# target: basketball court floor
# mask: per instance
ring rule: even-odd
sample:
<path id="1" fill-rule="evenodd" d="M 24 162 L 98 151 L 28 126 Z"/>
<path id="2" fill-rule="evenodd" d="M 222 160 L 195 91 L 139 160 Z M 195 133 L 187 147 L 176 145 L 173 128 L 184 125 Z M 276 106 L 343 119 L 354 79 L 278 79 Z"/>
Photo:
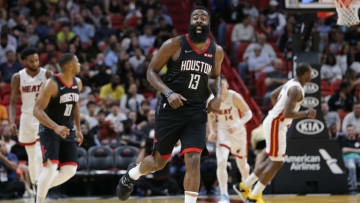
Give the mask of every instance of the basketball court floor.
<path id="1" fill-rule="evenodd" d="M 360 203 L 360 195 L 352 196 L 345 195 L 333 196 L 324 195 L 320 196 L 291 196 L 286 195 L 282 196 L 264 196 L 265 203 Z M 184 201 L 182 197 L 179 196 L 177 197 L 140 198 L 133 198 L 123 202 L 132 203 L 183 203 Z M 119 203 L 120 201 L 114 198 L 106 199 L 82 198 L 73 198 L 75 199 L 52 200 L 48 200 L 47 203 Z M 200 197 L 197 202 L 200 203 L 204 203 L 217 202 L 217 198 L 209 197 Z M 32 203 L 32 200 L 28 199 L 22 199 L 22 200 L 0 201 L 0 203 Z M 233 197 L 231 199 L 231 203 L 243 203 L 239 198 Z"/>

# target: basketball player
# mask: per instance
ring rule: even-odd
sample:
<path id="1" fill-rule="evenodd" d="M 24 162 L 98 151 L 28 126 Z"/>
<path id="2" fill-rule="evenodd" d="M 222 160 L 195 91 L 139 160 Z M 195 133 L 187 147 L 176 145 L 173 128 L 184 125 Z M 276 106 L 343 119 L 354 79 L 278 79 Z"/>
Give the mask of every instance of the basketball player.
<path id="1" fill-rule="evenodd" d="M 252 113 L 242 96 L 236 92 L 228 89 L 228 83 L 224 76 L 221 80 L 221 86 L 222 90 L 220 110 L 215 113 L 209 113 L 209 125 L 210 133 L 209 140 L 217 141 L 216 147 L 217 167 L 217 176 L 221 195 L 219 203 L 230 203 L 228 192 L 228 183 L 227 162 L 230 151 L 236 159 L 236 164 L 240 171 L 243 181 L 249 176 L 249 166 L 247 162 L 247 140 L 245 124 L 252 118 Z"/>
<path id="2" fill-rule="evenodd" d="M 31 182 L 34 187 L 42 168 L 42 157 L 38 134 L 39 122 L 33 115 L 33 110 L 36 98 L 40 91 L 40 89 L 46 81 L 52 74 L 51 72 L 39 67 L 39 56 L 36 50 L 32 48 L 26 48 L 21 55 L 22 61 L 25 68 L 12 76 L 11 83 L 11 96 L 9 112 L 10 123 L 13 135 L 17 135 L 16 130 L 17 128 L 15 123 L 16 115 L 16 104 L 20 93 L 21 95 L 22 103 L 21 110 L 20 125 L 18 141 L 19 141 L 20 145 L 24 146 L 28 157 L 28 163 Z"/>
<path id="3" fill-rule="evenodd" d="M 305 111 L 299 111 L 302 102 L 304 98 L 304 85 L 311 80 L 311 67 L 307 64 L 300 64 L 296 69 L 296 77 L 273 91 L 270 97 L 272 102 L 277 104 L 271 109 L 263 122 L 266 144 L 266 151 L 269 157 L 266 161 L 262 162 L 247 179 L 236 186 L 244 198 L 247 198 L 247 203 L 263 203 L 262 193 L 266 186 L 273 178 L 281 167 L 284 160 L 286 149 L 286 135 L 288 127 L 291 125 L 293 119 L 308 118 L 315 118 L 316 112 L 313 108 Z M 249 190 L 256 181 L 258 181 L 253 190 Z"/>
<path id="4" fill-rule="evenodd" d="M 185 198 L 185 203 L 194 203 L 197 199 L 200 182 L 200 155 L 205 145 L 207 115 L 206 108 L 206 101 L 209 96 L 210 91 L 208 87 L 208 82 L 209 76 L 216 78 L 216 96 L 209 102 L 208 111 L 217 111 L 220 105 L 221 99 L 220 76 L 221 66 L 223 58 L 223 49 L 208 37 L 209 27 L 209 12 L 204 8 L 197 7 L 191 13 L 190 25 L 188 34 L 169 39 L 161 47 L 158 52 L 152 59 L 147 72 L 147 78 L 151 85 L 162 93 L 157 110 L 155 125 L 155 140 L 154 153 L 148 156 L 139 164 L 132 168 L 121 178 L 117 187 L 117 194 L 120 200 L 126 200 L 130 195 L 133 189 L 134 184 L 139 177 L 162 169 L 171 158 L 171 153 L 175 144 L 180 140 L 182 149 L 180 154 L 185 158 L 186 172 L 184 180 Z M 168 71 L 162 80 L 158 74 L 164 65 L 167 65 Z"/>
<path id="5" fill-rule="evenodd" d="M 37 203 L 44 203 L 48 190 L 65 182 L 75 175 L 77 167 L 77 141 L 80 146 L 83 140 L 80 128 L 79 97 L 79 93 L 82 88 L 81 80 L 74 76 L 80 72 L 80 65 L 76 56 L 70 53 L 67 53 L 60 56 L 59 61 L 62 71 L 62 73 L 54 76 L 47 81 L 44 87 L 41 91 L 34 108 L 34 115 L 40 122 L 40 141 L 42 146 L 43 154 L 44 167 L 38 180 L 37 197 Z"/>

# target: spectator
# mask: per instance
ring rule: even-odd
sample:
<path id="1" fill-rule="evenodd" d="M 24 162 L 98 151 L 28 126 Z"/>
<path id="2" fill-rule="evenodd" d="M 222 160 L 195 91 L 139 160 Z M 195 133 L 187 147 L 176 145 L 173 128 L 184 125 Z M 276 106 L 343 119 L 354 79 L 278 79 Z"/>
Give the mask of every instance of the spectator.
<path id="1" fill-rule="evenodd" d="M 133 123 L 132 122 L 130 118 L 123 121 L 124 131 L 119 135 L 117 143 L 121 144 L 122 145 L 129 145 L 134 146 L 139 148 L 140 146 L 144 144 L 145 140 L 145 136 L 144 135 L 141 131 L 135 130 L 132 126 Z"/>
<path id="2" fill-rule="evenodd" d="M 87 112 L 84 114 L 84 118 L 87 122 L 89 130 L 91 130 L 95 127 L 98 126 L 99 122 L 96 117 L 97 112 L 99 112 L 99 108 L 95 102 L 93 101 L 89 101 L 86 106 L 87 106 Z"/>
<path id="3" fill-rule="evenodd" d="M 89 128 L 89 124 L 84 120 L 82 120 L 80 124 L 81 133 L 83 134 L 84 139 L 84 143 L 81 145 L 86 149 L 88 149 L 93 146 L 99 146 L 100 144 L 95 135 L 96 131 L 91 131 Z"/>
<path id="4" fill-rule="evenodd" d="M 128 90 L 128 94 L 125 94 L 123 98 L 121 100 L 121 108 L 126 112 L 132 111 L 137 112 L 139 111 L 141 102 L 145 99 L 143 95 L 137 93 L 137 87 L 135 83 L 131 84 Z"/>
<path id="5" fill-rule="evenodd" d="M 340 132 L 341 123 L 339 115 L 336 111 L 329 111 L 329 107 L 327 103 L 326 102 L 322 102 L 321 109 L 326 125 L 328 129 L 329 129 L 335 125 L 336 132 Z"/>
<path id="6" fill-rule="evenodd" d="M 14 74 L 23 68 L 21 64 L 17 61 L 16 56 L 16 54 L 14 50 L 8 50 L 6 53 L 7 58 L 7 62 L 0 64 L 0 68 L 1 80 L 6 83 L 10 83 L 12 75 Z"/>
<path id="7" fill-rule="evenodd" d="M 115 144 L 116 146 L 117 144 L 117 139 L 116 141 L 117 132 L 115 131 L 115 127 L 113 123 L 109 120 L 108 121 L 104 121 L 104 123 L 100 126 L 99 126 L 100 128 L 98 136 L 98 139 L 101 144 L 101 145 L 110 146 Z"/>
<path id="8" fill-rule="evenodd" d="M 34 33 L 35 29 L 35 26 L 32 24 L 28 24 L 30 25 L 27 25 L 26 31 L 26 35 L 29 41 L 29 46 L 35 47 L 39 40 L 39 36 Z"/>
<path id="9" fill-rule="evenodd" d="M 342 82 L 340 85 L 339 90 L 335 94 L 331 96 L 328 102 L 330 109 L 330 111 L 336 111 L 341 110 L 349 112 L 351 111 L 354 103 L 355 103 L 355 99 L 353 95 L 351 94 L 351 90 L 352 88 L 350 83 L 348 82 Z"/>
<path id="10" fill-rule="evenodd" d="M 259 11 L 258 10 L 255 6 L 251 1 L 252 0 L 247 0 L 243 1 L 243 12 L 245 15 L 249 15 L 251 19 L 251 23 L 254 24 L 255 24 L 257 19 L 259 15 Z"/>
<path id="11" fill-rule="evenodd" d="M 3 141 L 0 141 L 0 172 L 1 176 L 0 183 L 0 199 L 20 198 L 24 194 L 25 188 L 25 184 L 17 179 L 16 176 L 16 172 L 18 165 L 18 159 L 15 154 L 9 153 Z"/>
<path id="12" fill-rule="evenodd" d="M 258 72 L 272 72 L 274 69 L 272 65 L 272 62 L 268 55 L 264 54 L 260 54 L 262 53 L 262 49 L 260 45 L 256 45 L 258 46 L 254 46 L 254 52 L 255 52 L 254 56 L 249 57 L 248 63 L 249 71 Z M 257 74 L 256 75 L 257 77 Z"/>
<path id="13" fill-rule="evenodd" d="M 111 70 L 107 71 L 107 67 L 103 64 L 99 64 L 101 65 L 97 65 L 98 69 L 95 71 L 99 71 L 92 77 L 91 82 L 93 90 L 95 90 L 111 82 L 112 77 L 111 76 L 108 72 L 111 72 Z"/>
<path id="14" fill-rule="evenodd" d="M 101 7 L 98 5 L 94 5 L 92 8 L 92 12 L 90 16 L 91 18 L 91 19 L 95 25 L 96 28 L 99 28 L 101 24 L 101 20 L 104 18 L 103 15 Z"/>
<path id="15" fill-rule="evenodd" d="M 143 123 L 146 124 L 147 120 L 147 114 L 149 113 L 150 109 L 150 102 L 148 100 L 144 100 L 141 102 L 140 109 L 137 113 L 137 119 L 136 123 L 139 124 Z"/>
<path id="16" fill-rule="evenodd" d="M 3 32 L 1 33 L 0 44 L 0 63 L 6 63 L 7 61 L 7 52 L 11 50 L 11 51 L 16 52 L 16 49 L 17 47 L 13 45 L 12 46 L 10 42 L 9 44 L 9 38 L 7 33 Z"/>
<path id="17" fill-rule="evenodd" d="M 250 42 L 254 40 L 255 36 L 255 34 L 253 26 L 250 24 L 251 22 L 250 16 L 247 15 L 243 18 L 242 23 L 240 23 L 236 24 L 232 32 L 231 37 L 231 41 L 236 44 L 233 46 L 237 47 L 237 45 L 241 42 Z"/>
<path id="18" fill-rule="evenodd" d="M 144 34 L 140 36 L 138 40 L 139 46 L 146 54 L 150 48 L 153 47 L 156 38 L 152 33 L 152 29 L 151 25 L 146 25 L 144 28 Z"/>
<path id="19" fill-rule="evenodd" d="M 121 48 L 121 44 L 119 43 L 111 43 L 110 46 L 110 50 L 105 56 L 105 65 L 112 68 L 112 72 L 113 74 L 117 74 L 117 66 L 120 54 Z"/>
<path id="20" fill-rule="evenodd" d="M 113 75 L 110 83 L 101 87 L 100 92 L 100 99 L 104 100 L 105 98 L 110 97 L 112 100 L 116 101 L 120 101 L 123 97 L 125 95 L 125 91 L 123 85 L 121 85 L 120 77 L 117 75 Z"/>
<path id="21" fill-rule="evenodd" d="M 245 59 L 250 57 L 248 56 L 254 55 L 254 47 L 260 45 L 261 49 L 261 55 L 263 54 L 268 55 L 271 61 L 275 59 L 276 58 L 276 54 L 272 46 L 268 43 L 266 43 L 266 35 L 262 33 L 259 33 L 257 36 L 257 40 L 256 44 L 255 42 L 250 44 L 245 51 L 243 57 Z"/>
<path id="22" fill-rule="evenodd" d="M 61 47 L 60 45 L 63 44 L 69 44 L 69 43 L 75 36 L 74 32 L 72 32 L 70 28 L 70 24 L 68 23 L 63 23 L 60 33 L 59 31 L 57 35 L 57 39 L 59 46 Z"/>
<path id="23" fill-rule="evenodd" d="M 360 102 L 358 102 L 353 105 L 353 111 L 349 113 L 345 116 L 343 121 L 342 128 L 343 131 L 344 133 L 347 128 L 347 126 L 352 125 L 354 127 L 355 133 L 359 134 L 360 132 Z"/>
<path id="24" fill-rule="evenodd" d="M 122 131 L 123 129 L 122 121 L 126 120 L 127 118 L 126 114 L 122 112 L 122 111 L 117 102 L 116 104 L 115 102 L 110 105 L 110 114 L 107 115 L 105 119 L 105 121 L 109 121 L 113 124 L 115 132 L 117 133 Z"/>
<path id="25" fill-rule="evenodd" d="M 146 137 L 150 137 L 150 135 L 153 131 L 154 134 L 155 124 L 155 110 L 149 110 L 148 114 L 147 115 L 147 121 L 145 125 L 144 125 L 140 128 L 143 133 L 144 133 Z"/>
<path id="26" fill-rule="evenodd" d="M 275 0 L 271 0 L 269 4 L 269 8 L 266 16 L 267 20 L 266 19 L 266 24 L 271 26 L 273 31 L 273 35 L 277 36 L 278 35 L 282 32 L 286 24 L 286 20 L 284 15 L 278 11 L 277 6 L 280 4 Z"/>
<path id="27" fill-rule="evenodd" d="M 39 19 L 39 23 L 35 29 L 35 33 L 38 35 L 41 40 L 45 40 L 49 35 L 49 31 L 51 28 L 49 25 L 49 21 L 50 23 L 48 16 L 47 17 L 44 13 Z"/>
<path id="28" fill-rule="evenodd" d="M 2 123 L 2 121 L 7 120 L 8 120 L 8 116 L 7 109 L 4 105 L 0 104 L 0 123 Z"/>
<path id="29" fill-rule="evenodd" d="M 329 54 L 326 55 L 324 64 L 322 65 L 321 70 L 321 79 L 324 80 L 329 81 L 327 82 L 331 83 L 337 80 L 341 80 L 343 75 L 342 72 L 341 68 L 336 64 L 336 58 L 334 54 L 329 53 Z"/>
<path id="30" fill-rule="evenodd" d="M 97 44 L 108 39 L 110 36 L 114 34 L 114 32 L 109 26 L 109 22 L 107 18 L 103 17 L 100 21 L 100 26 L 97 27 L 96 30 L 94 38 L 95 42 L 95 44 Z"/>
<path id="31" fill-rule="evenodd" d="M 226 22 L 231 23 L 236 23 L 242 21 L 240 20 L 244 18 L 243 10 L 241 6 L 238 1 L 231 1 L 231 3 L 230 7 L 225 13 L 225 18 Z"/>
<path id="32" fill-rule="evenodd" d="M 352 124 L 348 124 L 344 130 L 345 130 L 345 134 L 344 136 L 340 136 L 339 139 L 340 145 L 342 150 L 343 158 L 345 165 L 348 170 L 348 179 L 350 187 L 349 190 L 352 192 L 357 192 L 357 175 L 356 171 L 360 166 L 360 144 L 358 136 L 358 132 L 357 132 Z"/>
<path id="33" fill-rule="evenodd" d="M 73 31 L 75 35 L 79 36 L 80 38 L 81 43 L 86 44 L 88 41 L 88 39 L 94 37 L 95 33 L 94 26 L 87 23 L 85 23 L 83 18 L 80 14 L 76 14 L 74 18 L 75 22 L 76 25 L 74 26 L 72 31 Z"/>
<path id="34" fill-rule="evenodd" d="M 270 96 L 273 90 L 274 90 L 278 87 L 287 82 L 288 80 L 287 74 L 282 71 L 283 67 L 283 63 L 281 59 L 278 58 L 274 60 L 273 67 L 274 67 L 274 71 L 267 73 L 266 77 L 265 82 L 266 89 L 267 91 L 265 95 L 265 100 L 268 107 L 270 104 Z"/>
<path id="35" fill-rule="evenodd" d="M 317 31 L 319 32 L 321 38 L 322 37 L 323 37 L 329 33 L 331 29 L 331 26 L 330 26 L 325 23 L 326 19 L 327 18 L 318 18 L 318 20 L 315 26 Z"/>
<path id="36" fill-rule="evenodd" d="M 140 48 L 136 48 L 135 51 L 134 56 L 130 57 L 129 62 L 134 71 L 135 72 L 136 72 L 139 66 L 143 63 L 144 63 L 145 59 L 145 55 L 144 57 L 142 50 Z"/>

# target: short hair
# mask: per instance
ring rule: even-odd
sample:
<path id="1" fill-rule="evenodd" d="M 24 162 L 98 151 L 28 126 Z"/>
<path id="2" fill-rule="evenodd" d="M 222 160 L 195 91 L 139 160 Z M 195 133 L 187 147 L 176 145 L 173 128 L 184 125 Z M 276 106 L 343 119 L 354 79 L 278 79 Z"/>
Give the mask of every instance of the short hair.
<path id="1" fill-rule="evenodd" d="M 351 84 L 349 82 L 345 81 L 340 84 L 339 89 L 340 91 L 347 88 L 351 86 Z"/>
<path id="2" fill-rule="evenodd" d="M 98 105 L 93 101 L 89 101 L 86 106 L 89 107 L 91 105 Z"/>
<path id="3" fill-rule="evenodd" d="M 59 64 L 62 69 L 65 65 L 73 60 L 74 60 L 75 56 L 73 53 L 64 53 L 66 54 L 62 54 L 59 59 Z"/>
<path id="4" fill-rule="evenodd" d="M 145 99 L 145 100 L 142 101 L 140 106 L 145 105 L 150 105 L 150 102 L 149 101 Z"/>
<path id="5" fill-rule="evenodd" d="M 195 10 L 203 10 L 207 12 L 209 17 L 210 17 L 210 11 L 205 7 L 201 5 L 198 5 L 196 6 L 191 10 L 190 15 L 191 16 Z"/>
<path id="6" fill-rule="evenodd" d="M 303 75 L 307 72 L 311 70 L 310 65 L 305 63 L 301 63 L 297 66 L 296 71 L 296 75 L 299 77 Z"/>
<path id="7" fill-rule="evenodd" d="M 24 61 L 28 56 L 35 54 L 38 54 L 38 52 L 35 48 L 31 47 L 28 47 L 23 50 L 25 51 L 22 51 L 21 56 L 21 57 Z"/>

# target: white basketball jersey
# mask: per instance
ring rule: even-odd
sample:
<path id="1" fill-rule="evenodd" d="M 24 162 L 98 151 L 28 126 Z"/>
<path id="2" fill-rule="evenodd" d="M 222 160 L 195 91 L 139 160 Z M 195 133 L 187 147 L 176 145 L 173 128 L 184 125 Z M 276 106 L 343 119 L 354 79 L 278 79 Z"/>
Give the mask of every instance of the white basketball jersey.
<path id="1" fill-rule="evenodd" d="M 297 102 L 295 107 L 294 111 L 299 111 L 303 100 L 305 95 L 304 90 L 300 83 L 294 79 L 292 79 L 287 82 L 284 85 L 281 90 L 279 95 L 278 96 L 277 101 L 275 105 L 269 112 L 268 116 L 269 116 L 272 118 L 277 118 L 281 116 L 282 116 L 288 97 L 288 90 L 292 87 L 297 87 L 301 90 L 303 99 L 299 102 Z M 293 119 L 287 118 L 283 120 L 285 125 L 286 126 L 290 125 Z"/>
<path id="2" fill-rule="evenodd" d="M 19 72 L 20 78 L 20 88 L 22 103 L 22 107 L 21 109 L 22 113 L 33 114 L 33 110 L 35 103 L 36 98 L 38 95 L 41 87 L 46 81 L 47 80 L 46 75 L 46 70 L 42 68 L 41 67 L 39 72 L 36 76 L 32 77 L 31 76 L 27 74 L 26 69 L 24 69 Z"/>
<path id="3" fill-rule="evenodd" d="M 241 113 L 235 106 L 233 102 L 233 98 L 234 94 L 238 94 L 236 92 L 232 90 L 228 90 L 228 95 L 226 99 L 225 100 L 221 102 L 220 108 L 218 112 L 216 112 L 216 117 L 218 128 L 227 129 L 233 127 L 237 124 L 238 120 L 241 119 Z M 244 126 L 237 126 L 241 128 L 243 127 L 244 129 Z"/>

